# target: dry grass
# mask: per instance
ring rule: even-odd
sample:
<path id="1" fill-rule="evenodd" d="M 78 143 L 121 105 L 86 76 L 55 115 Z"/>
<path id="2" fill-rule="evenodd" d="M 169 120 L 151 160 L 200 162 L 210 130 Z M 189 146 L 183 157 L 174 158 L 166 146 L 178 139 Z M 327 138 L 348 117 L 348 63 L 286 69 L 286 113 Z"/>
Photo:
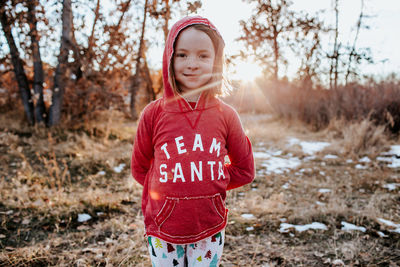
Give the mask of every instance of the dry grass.
<path id="1" fill-rule="evenodd" d="M 379 222 L 376 218 L 383 218 L 400 224 L 398 188 L 390 192 L 382 186 L 387 183 L 400 183 L 399 170 L 389 168 L 375 161 L 374 157 L 394 142 L 384 136 L 382 129 L 364 121 L 349 125 L 340 121 L 334 122 L 323 132 L 313 132 L 303 125 L 293 121 L 288 122 L 269 115 L 242 115 L 242 122 L 252 141 L 255 149 L 274 149 L 283 151 L 284 156 L 291 154 L 301 159 L 306 157 L 298 146 L 287 147 L 287 139 L 293 137 L 303 140 L 327 141 L 332 144 L 310 161 L 303 160 L 301 166 L 283 174 L 266 175 L 261 159 L 257 159 L 257 177 L 251 185 L 229 192 L 227 202 L 230 213 L 222 266 L 396 266 L 400 261 L 399 255 L 400 247 L 399 234 L 391 232 L 392 228 Z M 129 163 L 135 124 L 106 118 L 104 123 L 86 123 L 73 130 L 33 130 L 0 115 L 0 121 L 6 123 L 0 134 L 0 189 L 1 193 L 0 214 L 0 266 L 150 266 L 140 206 L 141 188 L 129 175 Z M 299 225 L 315 222 L 325 223 L 329 230 L 309 230 L 300 233 L 291 228 L 287 233 L 278 232 L 282 221 Z M 357 231 L 347 232 L 340 230 L 343 221 L 366 227 L 366 233 Z M 356 169 L 357 160 L 366 155 L 371 159 L 367 169 Z M 77 221 L 78 214 L 90 214 L 91 220 L 81 223 Z M 120 163 L 127 165 L 119 174 L 112 169 Z M 338 155 L 338 159 L 323 159 L 324 154 Z M 253 214 L 253 218 L 247 219 L 241 216 L 245 213 Z M 330 192 L 320 192 L 321 188 L 330 189 Z M 379 232 L 383 233 L 388 237 L 380 237 Z M 345 162 L 352 157 L 353 163 Z"/>

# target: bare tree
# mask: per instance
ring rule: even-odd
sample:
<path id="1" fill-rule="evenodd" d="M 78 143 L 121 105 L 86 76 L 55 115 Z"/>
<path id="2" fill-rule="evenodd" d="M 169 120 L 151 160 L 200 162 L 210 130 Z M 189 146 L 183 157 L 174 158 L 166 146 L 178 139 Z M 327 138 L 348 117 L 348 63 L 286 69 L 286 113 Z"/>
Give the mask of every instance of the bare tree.
<path id="1" fill-rule="evenodd" d="M 39 5 L 37 0 L 33 0 L 31 1 L 27 1 L 28 13 L 28 21 L 30 30 L 29 34 L 31 39 L 31 48 L 33 60 L 34 74 L 33 88 L 34 94 L 33 100 L 34 104 L 34 112 L 36 124 L 37 123 L 45 122 L 46 116 L 47 116 L 43 97 L 43 89 L 44 75 L 43 68 L 39 46 L 39 37 L 37 29 L 37 21 L 35 8 Z"/>
<path id="2" fill-rule="evenodd" d="M 334 45 L 332 54 L 329 56 L 331 59 L 330 71 L 329 76 L 330 84 L 330 88 L 337 89 L 338 75 L 339 60 L 340 56 L 339 50 L 341 45 L 339 42 L 338 38 L 339 34 L 339 26 L 338 28 L 339 20 L 339 7 L 338 9 L 339 0 L 334 0 L 335 23 L 335 27 L 334 32 L 335 35 L 334 40 Z"/>
<path id="3" fill-rule="evenodd" d="M 125 36 L 120 32 L 121 26 L 124 20 L 124 18 L 128 11 L 131 3 L 131 0 L 129 0 L 127 1 L 121 5 L 121 14 L 120 16 L 117 24 L 110 27 L 107 27 L 111 29 L 110 37 L 110 41 L 108 45 L 108 47 L 106 51 L 103 55 L 101 60 L 99 64 L 101 71 L 102 72 L 107 71 L 107 67 L 110 65 L 105 64 L 108 59 L 109 54 L 117 54 L 117 52 L 113 44 L 115 40 L 119 40 Z"/>
<path id="4" fill-rule="evenodd" d="M 58 64 L 55 73 L 54 80 L 54 84 L 52 94 L 52 100 L 49 113 L 49 126 L 53 126 L 59 124 L 61 117 L 62 105 L 64 92 L 66 87 L 67 79 L 68 61 L 68 57 L 71 45 L 73 42 L 73 20 L 72 11 L 71 0 L 63 0 L 62 23 L 62 34 L 61 39 L 60 52 L 58 58 Z"/>
<path id="5" fill-rule="evenodd" d="M 139 44 L 139 49 L 136 61 L 135 75 L 133 76 L 131 90 L 131 96 L 130 103 L 131 115 L 132 119 L 136 120 L 138 116 L 137 117 L 136 106 L 136 94 L 139 88 L 139 82 L 141 66 L 142 54 L 144 47 L 144 37 L 146 25 L 147 16 L 148 4 L 148 0 L 145 0 L 143 11 L 143 19 L 141 33 Z"/>
<path id="6" fill-rule="evenodd" d="M 294 30 L 294 35 L 295 35 L 290 44 L 292 50 L 301 60 L 301 64 L 298 71 L 299 79 L 302 83 L 303 87 L 312 88 L 314 83 L 314 80 L 319 81 L 318 73 L 320 70 L 321 62 L 324 56 L 321 45 L 321 35 L 327 31 L 327 30 L 323 22 L 318 19 L 318 14 L 315 16 L 311 16 L 301 13 L 296 20 L 296 26 Z"/>
<path id="7" fill-rule="evenodd" d="M 370 53 L 369 49 L 357 49 L 357 43 L 360 31 L 363 28 L 368 28 L 368 26 L 364 25 L 363 21 L 366 16 L 364 13 L 364 0 L 361 0 L 361 5 L 359 17 L 357 21 L 356 27 L 356 31 L 352 46 L 351 46 L 347 62 L 347 68 L 345 76 L 345 83 L 347 86 L 350 76 L 352 74 L 356 76 L 357 75 L 356 68 L 357 64 L 358 64 L 363 60 L 368 62 L 369 63 L 373 63 L 373 59 L 370 55 Z"/>
<path id="8" fill-rule="evenodd" d="M 34 108 L 28 80 L 23 66 L 23 62 L 21 58 L 12 33 L 12 22 L 6 11 L 6 2 L 1 0 L 0 5 L 0 19 L 3 31 L 7 41 L 10 50 L 11 58 L 14 70 L 20 93 L 26 116 L 29 124 L 32 125 L 35 123 L 34 114 Z"/>
<path id="9" fill-rule="evenodd" d="M 250 3 L 255 1 L 257 4 L 255 12 L 246 23 L 243 19 L 240 23 L 242 28 L 243 35 L 237 39 L 243 41 L 250 46 L 255 57 L 255 58 L 267 68 L 272 68 L 273 78 L 277 80 L 279 73 L 279 65 L 287 63 L 281 48 L 287 43 L 291 32 L 295 27 L 294 12 L 289 9 L 291 2 L 286 0 L 279 0 L 274 2 L 271 0 L 246 0 Z"/>

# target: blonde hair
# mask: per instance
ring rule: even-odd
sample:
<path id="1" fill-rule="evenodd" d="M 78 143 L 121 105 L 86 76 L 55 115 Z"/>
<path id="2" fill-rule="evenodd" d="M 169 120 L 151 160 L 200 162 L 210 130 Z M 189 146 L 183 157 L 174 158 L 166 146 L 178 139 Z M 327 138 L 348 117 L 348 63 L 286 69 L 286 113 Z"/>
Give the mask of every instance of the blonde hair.
<path id="1" fill-rule="evenodd" d="M 206 90 L 206 96 L 215 96 L 222 95 L 226 94 L 230 87 L 228 81 L 225 79 L 224 74 L 225 59 L 224 56 L 224 42 L 222 38 L 216 31 L 212 29 L 208 26 L 203 24 L 193 24 L 181 30 L 175 40 L 173 53 L 169 70 L 169 79 L 171 86 L 175 93 L 179 94 L 182 93 L 176 83 L 174 70 L 173 69 L 175 49 L 176 40 L 178 39 L 180 34 L 182 31 L 191 27 L 199 31 L 201 31 L 207 34 L 211 40 L 215 51 L 215 56 L 213 68 L 213 74 L 210 80 L 209 84 L 211 85 L 209 89 Z"/>

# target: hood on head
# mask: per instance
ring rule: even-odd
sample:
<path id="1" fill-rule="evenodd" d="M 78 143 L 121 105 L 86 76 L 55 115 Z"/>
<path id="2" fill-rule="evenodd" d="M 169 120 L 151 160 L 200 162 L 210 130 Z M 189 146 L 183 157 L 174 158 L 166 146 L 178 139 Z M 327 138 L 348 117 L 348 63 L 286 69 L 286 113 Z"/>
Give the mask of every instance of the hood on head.
<path id="1" fill-rule="evenodd" d="M 187 27 L 191 25 L 197 24 L 201 24 L 205 25 L 209 27 L 215 31 L 220 35 L 220 34 L 214 25 L 207 19 L 200 16 L 192 16 L 190 17 L 186 17 L 180 20 L 174 24 L 168 34 L 168 35 L 163 55 L 163 63 L 162 68 L 164 91 L 164 97 L 168 99 L 169 98 L 174 98 L 175 94 L 171 84 L 169 80 L 169 72 L 173 54 L 174 50 L 174 43 L 177 37 L 182 30 Z"/>

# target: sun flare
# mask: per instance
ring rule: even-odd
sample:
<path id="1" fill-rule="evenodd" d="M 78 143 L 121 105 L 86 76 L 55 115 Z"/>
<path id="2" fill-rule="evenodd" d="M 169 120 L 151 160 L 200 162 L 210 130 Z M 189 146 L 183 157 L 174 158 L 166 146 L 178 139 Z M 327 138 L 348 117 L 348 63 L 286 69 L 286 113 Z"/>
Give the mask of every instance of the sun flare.
<path id="1" fill-rule="evenodd" d="M 244 82 L 252 82 L 258 77 L 262 76 L 262 68 L 257 64 L 251 61 L 249 61 L 239 60 L 235 65 L 232 70 L 232 72 L 231 76 L 233 80 L 238 80 Z"/>

